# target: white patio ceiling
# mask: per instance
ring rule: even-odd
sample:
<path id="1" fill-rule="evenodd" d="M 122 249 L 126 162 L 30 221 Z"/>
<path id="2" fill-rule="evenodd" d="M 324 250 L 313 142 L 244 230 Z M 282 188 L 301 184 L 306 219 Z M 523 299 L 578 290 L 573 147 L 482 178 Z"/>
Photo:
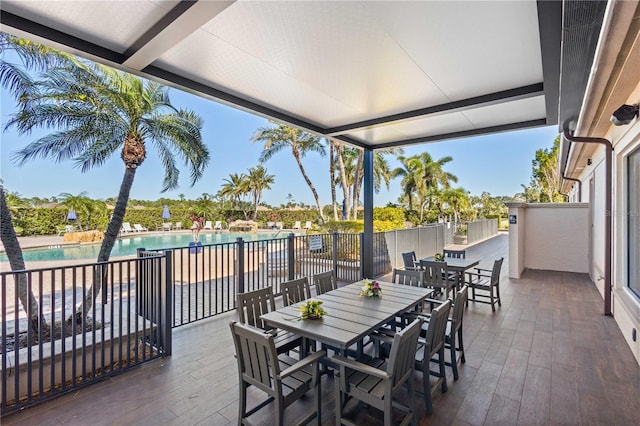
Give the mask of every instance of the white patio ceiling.
<path id="1" fill-rule="evenodd" d="M 127 1 L 1 1 L 3 31 L 23 36 L 284 122 L 355 145 L 376 148 L 411 144 L 557 123 L 560 66 L 561 4 L 557 2 L 515 1 L 378 2 L 366 1 L 242 1 L 232 2 L 200 1 L 186 2 L 149 0 Z"/>

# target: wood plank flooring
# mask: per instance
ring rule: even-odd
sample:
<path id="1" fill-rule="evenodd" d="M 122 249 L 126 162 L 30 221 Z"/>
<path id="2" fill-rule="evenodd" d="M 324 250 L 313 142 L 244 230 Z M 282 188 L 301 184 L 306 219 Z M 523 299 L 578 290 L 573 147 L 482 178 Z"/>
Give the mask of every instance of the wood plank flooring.
<path id="1" fill-rule="evenodd" d="M 454 382 L 447 367 L 449 389 L 447 393 L 434 392 L 434 413 L 427 417 L 421 398 L 414 401 L 420 425 L 586 425 L 640 425 L 640 370 L 613 319 L 602 315 L 602 299 L 586 275 L 544 271 L 527 271 L 520 280 L 508 280 L 507 236 L 502 235 L 468 249 L 468 255 L 485 259 L 483 266 L 490 267 L 496 257 L 505 256 L 501 277 L 502 305 L 493 314 L 489 305 L 471 303 L 465 312 L 464 333 L 467 362 L 460 367 L 460 379 Z M 236 318 L 234 313 L 179 328 L 174 331 L 173 356 L 147 364 L 130 372 L 2 418 L 2 425 L 218 425 L 236 424 L 238 412 L 238 380 L 236 363 L 228 323 Z M 323 425 L 334 424 L 334 378 L 325 375 L 322 381 Z M 381 424 L 381 417 L 377 411 L 361 405 L 352 404 L 347 407 L 357 424 Z M 311 396 L 291 406 L 287 413 L 286 424 L 294 423 L 311 405 Z M 251 418 L 254 424 L 272 425 L 272 408 L 270 404 Z M 258 401 L 261 393 L 255 391 L 250 394 L 253 403 Z M 419 384 L 421 377 L 417 372 L 414 379 Z"/>

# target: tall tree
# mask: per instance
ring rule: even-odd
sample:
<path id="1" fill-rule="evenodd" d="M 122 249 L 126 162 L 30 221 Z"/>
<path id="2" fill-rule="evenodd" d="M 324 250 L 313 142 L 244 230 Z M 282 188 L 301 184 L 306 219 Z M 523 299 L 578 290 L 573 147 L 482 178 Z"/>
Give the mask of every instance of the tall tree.
<path id="1" fill-rule="evenodd" d="M 460 222 L 460 214 L 461 210 L 469 208 L 470 206 L 469 194 L 462 188 L 450 188 L 443 191 L 442 199 L 450 205 L 454 212 L 454 220 L 456 223 Z"/>
<path id="2" fill-rule="evenodd" d="M 242 174 L 234 173 L 229 175 L 229 178 L 222 179 L 224 183 L 218 193 L 222 197 L 231 200 L 233 207 L 237 209 L 241 208 L 242 199 L 248 192 L 246 175 Z"/>
<path id="3" fill-rule="evenodd" d="M 266 169 L 261 165 L 248 169 L 247 182 L 247 188 L 253 198 L 253 220 L 257 220 L 257 208 L 262 196 L 262 192 L 265 190 L 271 189 L 271 185 L 275 183 L 275 176 L 268 174 Z"/>
<path id="4" fill-rule="evenodd" d="M 88 63 L 73 63 L 52 68 L 44 72 L 18 100 L 19 111 L 11 117 L 6 127 L 15 127 L 20 134 L 27 134 L 37 127 L 52 127 L 58 130 L 33 142 L 13 155 L 20 166 L 35 158 L 50 158 L 57 162 L 71 159 L 85 172 L 106 162 L 117 151 L 124 163 L 124 174 L 116 204 L 97 258 L 98 262 L 107 261 L 120 231 L 137 168 L 144 162 L 147 154 L 147 141 L 154 146 L 165 170 L 162 192 L 178 187 L 179 171 L 176 164 L 176 157 L 181 158 L 191 171 L 191 185 L 200 179 L 209 159 L 208 150 L 201 137 L 202 120 L 192 111 L 174 108 L 170 101 L 167 87 L 98 64 Z M 79 321 L 89 312 L 99 291 L 92 287 L 86 295 L 78 316 Z"/>
<path id="5" fill-rule="evenodd" d="M 302 175 L 313 195 L 323 224 L 325 219 L 321 203 L 316 189 L 308 176 L 301 160 L 309 153 L 314 152 L 320 154 L 323 158 L 326 154 L 326 150 L 321 138 L 296 128 L 274 122 L 270 122 L 270 127 L 259 128 L 253 136 L 252 141 L 264 144 L 263 150 L 260 157 L 260 162 L 263 163 L 267 161 L 279 152 L 289 149 L 296 161 Z"/>
<path id="6" fill-rule="evenodd" d="M 546 149 L 538 149 L 535 153 L 534 161 L 532 159 L 532 172 L 531 187 L 540 191 L 538 202 L 561 202 L 566 199 L 560 193 L 561 185 L 558 166 L 558 156 L 560 140 L 560 135 L 554 140 L 553 147 Z"/>
<path id="7" fill-rule="evenodd" d="M 12 217 L 5 195 L 5 188 L 0 184 L 0 237 L 9 261 L 12 271 L 21 271 L 26 269 L 22 251 L 13 226 Z M 19 299 L 25 311 L 29 317 L 29 324 L 36 337 L 40 334 L 38 332 L 41 328 L 44 334 L 48 333 L 50 328 L 45 319 L 44 315 L 38 316 L 39 309 L 37 300 L 34 296 L 32 292 L 30 292 L 26 274 L 17 273 L 14 277 Z"/>
<path id="8" fill-rule="evenodd" d="M 69 193 L 61 193 L 59 196 L 61 204 L 69 209 L 76 212 L 78 224 L 80 225 L 80 230 L 82 230 L 82 216 L 84 216 L 88 221 L 94 208 L 94 201 L 88 197 L 88 193 L 84 191 L 77 195 L 73 195 Z M 87 226 L 89 225 L 87 221 Z"/>

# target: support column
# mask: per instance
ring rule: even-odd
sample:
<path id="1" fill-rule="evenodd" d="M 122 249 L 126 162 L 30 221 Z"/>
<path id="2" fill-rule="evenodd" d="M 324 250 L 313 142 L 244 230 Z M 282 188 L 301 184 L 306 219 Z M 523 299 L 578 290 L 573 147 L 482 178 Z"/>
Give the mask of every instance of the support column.
<path id="1" fill-rule="evenodd" d="M 374 152 L 370 149 L 364 149 L 364 159 L 363 170 L 364 174 L 363 189 L 364 217 L 364 233 L 362 241 L 362 256 L 361 260 L 363 275 L 369 278 L 373 277 L 373 210 L 374 178 L 373 170 L 374 164 L 373 160 L 374 156 Z"/>
<path id="2" fill-rule="evenodd" d="M 528 203 L 505 203 L 509 209 L 508 215 L 509 219 L 509 252 L 508 256 L 509 266 L 509 278 L 520 278 L 524 269 L 525 247 L 525 233 L 526 215 L 525 210 Z"/>

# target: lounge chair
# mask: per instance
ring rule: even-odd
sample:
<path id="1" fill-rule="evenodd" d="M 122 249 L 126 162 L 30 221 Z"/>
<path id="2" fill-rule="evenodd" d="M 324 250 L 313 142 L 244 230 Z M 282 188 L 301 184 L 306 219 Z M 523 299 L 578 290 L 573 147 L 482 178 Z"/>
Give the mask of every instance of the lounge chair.
<path id="1" fill-rule="evenodd" d="M 312 229 L 312 225 L 311 221 L 306 221 L 304 227 L 304 229 L 309 230 L 311 230 Z"/>
<path id="2" fill-rule="evenodd" d="M 213 225 L 213 230 L 222 230 L 222 222 L 220 221 L 216 221 L 214 227 Z"/>
<path id="3" fill-rule="evenodd" d="M 181 230 L 182 228 L 182 222 L 176 222 L 174 229 L 177 230 Z"/>
<path id="4" fill-rule="evenodd" d="M 131 227 L 130 223 L 128 222 L 123 222 L 122 225 L 121 232 L 124 233 L 133 233 L 134 231 Z"/>
<path id="5" fill-rule="evenodd" d="M 162 228 L 163 231 L 171 231 L 172 227 L 171 222 L 164 222 Z"/>
<path id="6" fill-rule="evenodd" d="M 275 225 L 275 229 L 279 229 L 279 230 L 283 229 L 283 222 L 276 222 Z"/>
<path id="7" fill-rule="evenodd" d="M 57 236 L 60 236 L 66 233 L 74 232 L 76 231 L 76 227 L 73 225 L 66 225 L 62 226 L 58 226 L 57 229 Z"/>
<path id="8" fill-rule="evenodd" d="M 202 229 L 205 230 L 213 230 L 212 221 L 206 221 L 205 224 Z"/>
<path id="9" fill-rule="evenodd" d="M 292 229 L 301 229 L 301 222 L 299 221 L 295 221 L 295 222 Z"/>
<path id="10" fill-rule="evenodd" d="M 137 232 L 141 232 L 148 231 L 148 229 L 144 227 L 140 224 L 137 223 L 133 225 L 134 230 Z M 170 222 L 169 225 L 170 227 Z"/>

